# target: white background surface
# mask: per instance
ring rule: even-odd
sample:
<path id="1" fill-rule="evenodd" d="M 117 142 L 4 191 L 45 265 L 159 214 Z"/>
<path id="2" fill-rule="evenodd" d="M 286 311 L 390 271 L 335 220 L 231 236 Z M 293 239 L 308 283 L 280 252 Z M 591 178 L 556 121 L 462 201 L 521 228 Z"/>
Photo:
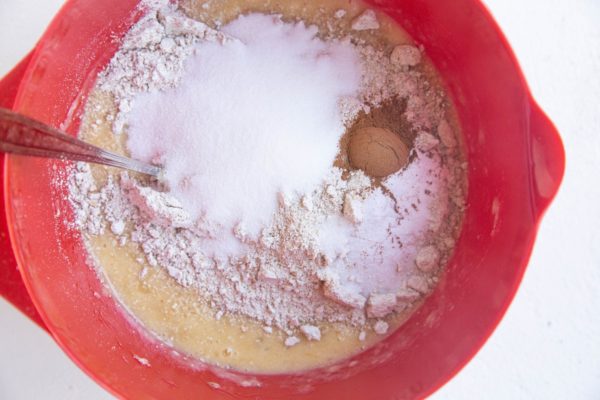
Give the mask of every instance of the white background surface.
<path id="1" fill-rule="evenodd" d="M 567 153 L 567 170 L 561 192 L 545 217 L 527 273 L 515 300 L 499 328 L 471 363 L 454 379 L 433 396 L 433 400 L 478 398 L 497 399 L 600 399 L 600 0 L 486 0 L 489 6 L 502 27 L 517 54 L 536 98 L 561 131 Z M 48 336 L 0 298 L 0 399 L 110 399 L 108 395 L 74 366 Z M 60 5 L 60 0 L 37 0 L 33 2 L 14 0 L 0 0 L 0 76 L 6 73 L 34 44 Z"/>

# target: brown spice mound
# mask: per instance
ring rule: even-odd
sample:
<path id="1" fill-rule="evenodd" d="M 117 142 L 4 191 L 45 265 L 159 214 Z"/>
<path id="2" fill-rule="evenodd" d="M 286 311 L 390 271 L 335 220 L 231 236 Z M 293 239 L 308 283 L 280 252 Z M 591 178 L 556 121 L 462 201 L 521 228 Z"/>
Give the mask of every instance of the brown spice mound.
<path id="1" fill-rule="evenodd" d="M 409 161 L 410 150 L 413 146 L 416 135 L 405 115 L 406 107 L 406 99 L 395 98 L 377 107 L 373 107 L 369 113 L 361 113 L 351 127 L 349 127 L 340 142 L 340 152 L 334 165 L 345 170 L 360 169 L 373 178 L 383 178 L 403 168 Z"/>
<path id="2" fill-rule="evenodd" d="M 354 168 L 363 170 L 369 176 L 378 178 L 382 178 L 398 171 L 408 163 L 409 151 L 407 146 L 398 135 L 384 128 L 372 127 L 362 128 L 352 133 L 348 147 L 348 154 L 350 165 Z"/>

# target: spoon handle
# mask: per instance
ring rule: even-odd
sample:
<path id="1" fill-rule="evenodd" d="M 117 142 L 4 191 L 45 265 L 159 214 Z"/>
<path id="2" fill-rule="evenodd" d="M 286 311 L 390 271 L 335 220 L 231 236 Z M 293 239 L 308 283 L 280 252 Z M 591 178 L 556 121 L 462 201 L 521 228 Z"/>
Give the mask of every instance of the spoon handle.
<path id="1" fill-rule="evenodd" d="M 159 167 L 128 158 L 102 149 L 68 135 L 52 127 L 38 121 L 4 108 L 0 108 L 0 152 L 30 156 L 74 160 L 106 165 L 130 170 L 158 177 L 161 171 Z"/>

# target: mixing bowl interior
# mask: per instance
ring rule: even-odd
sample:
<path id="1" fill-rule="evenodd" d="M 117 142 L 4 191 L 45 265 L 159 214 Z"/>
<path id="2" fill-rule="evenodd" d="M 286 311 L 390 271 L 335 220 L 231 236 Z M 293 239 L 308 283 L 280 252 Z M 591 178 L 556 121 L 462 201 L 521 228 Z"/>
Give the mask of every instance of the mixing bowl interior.
<path id="1" fill-rule="evenodd" d="M 64 187 L 54 185 L 51 179 L 66 168 L 61 162 L 8 156 L 5 183 L 6 203 L 12 242 L 25 284 L 40 314 L 59 344 L 79 366 L 113 393 L 129 398 L 227 398 L 260 395 L 264 398 L 287 398 L 301 394 L 313 399 L 338 398 L 412 398 L 427 395 L 450 378 L 474 355 L 498 323 L 516 291 L 531 250 L 539 218 L 556 191 L 565 165 L 561 145 L 552 126 L 532 100 L 513 56 L 493 20 L 477 0 L 457 0 L 452 2 L 380 0 L 374 5 L 393 17 L 423 46 L 443 77 L 460 116 L 469 163 L 469 196 L 463 231 L 442 283 L 410 320 L 385 341 L 341 364 L 296 375 L 251 376 L 206 365 L 176 353 L 143 330 L 121 310 L 88 261 L 80 233 L 68 227 L 73 218 Z M 21 112 L 76 134 L 83 104 L 97 74 L 118 48 L 118 40 L 143 12 L 132 0 L 109 0 L 101 2 L 72 0 L 65 5 L 38 45 L 19 92 L 15 107 Z M 149 365 L 140 364 L 135 357 L 147 358 Z"/>

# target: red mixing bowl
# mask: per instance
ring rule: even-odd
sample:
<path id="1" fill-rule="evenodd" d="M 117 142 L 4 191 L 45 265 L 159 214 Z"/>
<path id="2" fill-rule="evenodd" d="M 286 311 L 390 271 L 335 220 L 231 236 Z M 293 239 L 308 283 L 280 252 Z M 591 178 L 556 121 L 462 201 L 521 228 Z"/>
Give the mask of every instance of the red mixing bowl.
<path id="1" fill-rule="evenodd" d="M 469 197 L 463 230 L 443 281 L 411 319 L 390 337 L 369 350 L 335 366 L 296 374 L 253 376 L 211 367 L 177 354 L 130 320 L 104 288 L 86 259 L 81 235 L 65 228 L 63 218 L 74 218 L 66 199 L 53 195 L 49 168 L 57 162 L 13 156 L 6 157 L 4 169 L 4 195 L 7 221 L 1 220 L 0 292 L 29 315 L 40 319 L 66 353 L 96 381 L 117 396 L 126 398 L 213 399 L 257 398 L 358 399 L 417 399 L 432 393 L 456 374 L 481 347 L 502 318 L 523 276 L 542 214 L 556 193 L 564 171 L 564 151 L 556 129 L 533 100 L 512 51 L 490 14 L 478 0 L 375 0 L 373 6 L 393 16 L 424 48 L 444 79 L 456 105 L 464 132 L 469 162 Z M 76 134 L 83 104 L 96 76 L 118 48 L 118 40 L 141 15 L 133 0 L 70 0 L 60 11 L 30 56 L 2 81 L 0 91 L 3 105 Z M 7 230 L 23 281 L 35 310 L 22 287 L 6 236 Z M 147 358 L 149 365 L 141 364 L 136 357 Z M 61 218 L 55 218 L 56 210 L 61 210 Z"/>

